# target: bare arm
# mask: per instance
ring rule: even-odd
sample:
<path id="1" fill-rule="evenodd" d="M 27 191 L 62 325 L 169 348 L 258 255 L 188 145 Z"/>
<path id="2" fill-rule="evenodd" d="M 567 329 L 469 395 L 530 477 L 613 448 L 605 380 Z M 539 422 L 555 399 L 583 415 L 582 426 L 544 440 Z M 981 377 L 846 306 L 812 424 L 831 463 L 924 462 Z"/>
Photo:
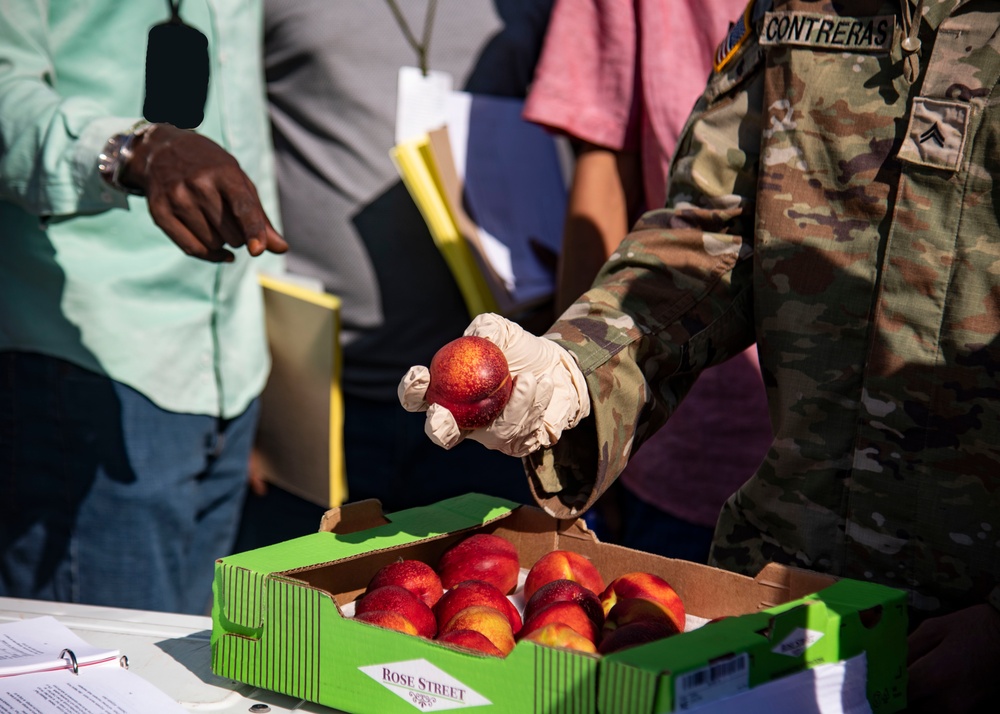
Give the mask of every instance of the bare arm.
<path id="1" fill-rule="evenodd" d="M 572 184 L 570 188 L 562 247 L 557 276 L 556 310 L 559 315 L 588 289 L 600 268 L 627 233 L 643 200 L 641 168 L 638 154 L 617 152 L 584 142 L 579 148 Z"/>

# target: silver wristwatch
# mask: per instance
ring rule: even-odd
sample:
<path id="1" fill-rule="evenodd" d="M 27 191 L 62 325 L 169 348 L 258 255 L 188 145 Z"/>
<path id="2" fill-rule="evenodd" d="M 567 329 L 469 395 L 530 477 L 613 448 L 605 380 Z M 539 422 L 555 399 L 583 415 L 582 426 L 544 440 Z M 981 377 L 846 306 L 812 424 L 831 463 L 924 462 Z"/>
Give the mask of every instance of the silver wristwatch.
<path id="1" fill-rule="evenodd" d="M 151 131 L 156 125 L 143 120 L 136 123 L 125 132 L 114 135 L 107 142 L 98 157 L 98 170 L 103 180 L 110 186 L 119 191 L 134 195 L 143 195 L 140 190 L 122 185 L 120 181 L 121 172 L 132 155 L 132 146 L 136 138 Z"/>

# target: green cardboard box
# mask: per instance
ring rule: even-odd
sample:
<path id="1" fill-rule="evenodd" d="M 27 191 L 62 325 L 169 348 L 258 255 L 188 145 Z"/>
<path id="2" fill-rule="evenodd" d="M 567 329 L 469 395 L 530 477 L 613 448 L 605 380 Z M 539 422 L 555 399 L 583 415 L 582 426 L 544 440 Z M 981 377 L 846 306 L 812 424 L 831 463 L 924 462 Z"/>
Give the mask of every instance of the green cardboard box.
<path id="1" fill-rule="evenodd" d="M 468 495 L 384 516 L 377 502 L 351 504 L 328 512 L 318 533 L 218 560 L 215 571 L 212 646 L 212 671 L 221 676 L 357 714 L 393 714 L 481 707 L 497 714 L 631 712 L 638 714 L 673 711 L 679 682 L 682 696 L 694 670 L 738 656 L 749 672 L 730 687 L 747 687 L 824 661 L 836 661 L 861 649 L 868 652 L 872 687 L 905 690 L 905 670 L 895 671 L 905 657 L 905 617 L 896 610 L 901 592 L 771 564 L 754 579 L 686 561 L 669 559 L 599 542 L 580 520 L 559 521 L 540 509 L 478 494 Z M 474 532 L 495 532 L 516 544 L 524 570 L 550 550 L 573 550 L 592 559 L 607 582 L 628 572 L 651 571 L 671 583 L 692 615 L 706 619 L 738 615 L 665 640 L 604 657 L 521 642 L 503 659 L 479 655 L 429 640 L 367 625 L 344 616 L 378 569 L 400 558 L 422 560 L 434 565 L 445 550 Z M 785 645 L 791 654 L 765 653 L 804 622 L 807 638 L 796 647 L 793 636 Z M 874 624 L 859 631 L 862 613 Z"/>
<path id="2" fill-rule="evenodd" d="M 600 670 L 598 710 L 603 714 L 643 712 L 663 713 L 688 710 L 705 703 L 737 693 L 820 664 L 838 662 L 865 653 L 867 670 L 867 699 L 875 714 L 886 714 L 904 709 L 906 685 L 905 649 L 907 626 L 905 594 L 898 590 L 878 585 L 843 579 L 805 597 L 758 612 L 706 624 L 695 631 L 603 657 Z"/>

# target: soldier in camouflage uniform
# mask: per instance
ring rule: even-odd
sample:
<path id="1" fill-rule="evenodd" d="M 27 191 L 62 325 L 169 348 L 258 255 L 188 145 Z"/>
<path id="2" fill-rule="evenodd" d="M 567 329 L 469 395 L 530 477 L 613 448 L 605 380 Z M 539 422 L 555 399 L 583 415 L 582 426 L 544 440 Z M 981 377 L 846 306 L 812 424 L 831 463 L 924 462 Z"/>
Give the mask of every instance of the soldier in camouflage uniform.
<path id="1" fill-rule="evenodd" d="M 573 355 L 587 386 L 566 420 L 552 420 L 545 393 L 518 405 L 513 398 L 497 427 L 457 434 L 432 406 L 427 431 L 444 446 L 466 435 L 525 458 L 537 500 L 559 518 L 577 516 L 593 504 L 643 441 L 667 419 L 699 370 L 736 354 L 757 339 L 776 440 L 758 471 L 725 505 L 717 527 L 712 562 L 749 575 L 771 560 L 908 590 L 915 622 L 936 615 L 911 637 L 911 696 L 914 710 L 934 704 L 941 711 L 967 711 L 1000 694 L 1000 613 L 985 603 L 1000 603 L 1000 189 L 993 180 L 1000 168 L 1000 4 L 983 0 L 756 0 L 719 49 L 715 71 L 686 128 L 673 164 L 667 207 L 644 216 L 586 294 L 560 318 L 546 337 Z M 403 405 L 417 409 L 420 392 L 411 373 L 400 386 Z"/>

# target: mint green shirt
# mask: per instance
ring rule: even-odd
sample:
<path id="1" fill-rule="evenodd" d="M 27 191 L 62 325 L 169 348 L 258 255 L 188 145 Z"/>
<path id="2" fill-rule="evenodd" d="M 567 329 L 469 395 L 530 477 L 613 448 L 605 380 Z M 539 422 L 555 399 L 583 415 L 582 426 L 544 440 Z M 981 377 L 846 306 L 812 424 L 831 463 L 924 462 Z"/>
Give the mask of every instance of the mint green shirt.
<path id="1" fill-rule="evenodd" d="M 98 176 L 97 157 L 109 137 L 127 128 L 140 118 L 144 95 L 145 49 L 149 28 L 169 18 L 167 1 L 74 0 L 6 0 L 0 24 L 0 349 L 36 352 L 62 358 L 135 388 L 169 411 L 234 417 L 263 389 L 269 367 L 257 270 L 261 262 L 240 249 L 233 264 L 213 264 L 185 255 L 151 220 L 145 198 L 128 197 L 107 187 Z M 277 228 L 277 205 L 261 63 L 262 20 L 259 0 L 185 0 L 180 6 L 184 20 L 208 36 L 212 70 L 204 122 L 197 130 L 233 153 L 255 185 L 267 213 Z"/>

